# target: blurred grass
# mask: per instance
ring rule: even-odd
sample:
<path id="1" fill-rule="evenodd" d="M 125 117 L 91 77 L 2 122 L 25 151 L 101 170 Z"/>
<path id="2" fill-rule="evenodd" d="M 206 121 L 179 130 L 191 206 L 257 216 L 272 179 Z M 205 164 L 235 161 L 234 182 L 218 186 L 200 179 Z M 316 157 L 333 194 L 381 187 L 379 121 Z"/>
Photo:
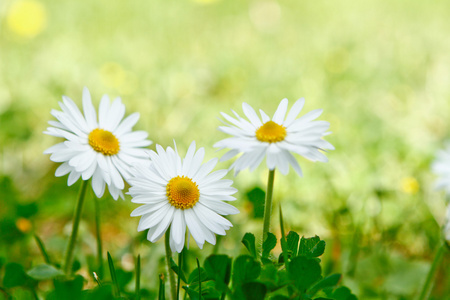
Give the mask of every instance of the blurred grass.
<path id="1" fill-rule="evenodd" d="M 70 223 L 77 186 L 66 188 L 66 179 L 53 177 L 56 166 L 41 152 L 58 141 L 42 134 L 62 94 L 67 95 L 80 105 L 83 85 L 89 87 L 96 106 L 102 94 L 122 97 L 129 113 L 137 111 L 142 114 L 136 129 L 147 130 L 155 143 L 168 147 L 175 139 L 182 154 L 192 140 L 205 147 L 208 158 L 220 156 L 211 146 L 225 135 L 217 131 L 219 112 L 241 111 L 241 102 L 246 102 L 271 114 L 282 98 L 306 98 L 305 111 L 324 108 L 321 119 L 330 121 L 332 134 L 327 138 L 337 149 L 328 154 L 329 164 L 312 163 L 300 158 L 305 177 L 276 175 L 275 201 L 283 201 L 286 224 L 308 236 L 316 234 L 327 240 L 328 250 L 324 255 L 331 271 L 356 270 L 343 277 L 363 299 L 402 299 L 417 291 L 439 239 L 439 228 L 444 216 L 444 196 L 434 191 L 429 166 L 435 152 L 449 136 L 450 86 L 449 1 L 436 2 L 396 0 L 342 1 L 235 1 L 105 1 L 79 2 L 73 1 L 8 0 L 0 2 L 0 162 L 1 189 L 0 218 L 9 220 L 16 243 L 1 243 L 0 254 L 11 260 L 27 257 L 28 264 L 39 255 L 30 231 L 39 234 L 55 257 L 64 250 L 65 225 Z M 162 246 L 136 242 L 138 220 L 128 215 L 135 206 L 128 201 L 114 202 L 106 196 L 103 200 L 105 249 L 121 257 L 128 252 L 143 254 L 143 266 L 151 264 L 150 253 L 162 253 Z M 267 175 L 262 167 L 253 173 L 245 171 L 235 178 L 241 214 L 232 218 L 235 226 L 223 241 L 223 249 L 236 253 L 241 251 L 240 240 L 244 231 L 260 231 L 260 221 L 247 222 L 252 208 L 244 195 L 255 186 L 264 187 Z M 434 293 L 436 299 L 449 292 L 450 273 L 443 270 Z M 93 224 L 86 222 L 83 235 L 86 247 L 94 254 Z M 36 203 L 39 211 L 23 218 L 17 206 Z M 412 287 L 403 290 L 396 280 L 411 273 L 416 274 L 405 279 Z M 92 200 L 85 207 L 85 221 L 94 215 Z M 23 233 L 19 228 L 27 228 L 19 218 L 30 220 L 33 228 Z M 349 266 L 348 256 L 360 258 L 360 265 Z M 148 277 L 158 266 L 143 268 L 143 277 Z M 151 276 L 151 286 L 157 287 L 157 276 Z M 229 162 L 218 165 L 225 169 Z M 205 246 L 207 254 L 213 247 Z"/>

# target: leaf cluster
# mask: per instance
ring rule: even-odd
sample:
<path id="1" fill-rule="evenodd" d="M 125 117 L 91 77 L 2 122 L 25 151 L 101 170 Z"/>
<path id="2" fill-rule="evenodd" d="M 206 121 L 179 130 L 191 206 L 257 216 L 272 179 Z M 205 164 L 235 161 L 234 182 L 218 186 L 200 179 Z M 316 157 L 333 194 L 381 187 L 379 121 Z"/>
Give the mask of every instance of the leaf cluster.
<path id="1" fill-rule="evenodd" d="M 185 283 L 183 287 L 191 300 L 206 299 L 223 299 L 250 300 L 270 299 L 279 300 L 286 299 L 309 300 L 315 299 L 320 300 L 328 299 L 341 300 L 353 300 L 357 299 L 348 288 L 340 285 L 341 274 L 334 274 L 324 277 L 322 273 L 320 256 L 325 252 L 325 242 L 317 236 L 308 238 L 301 237 L 295 232 L 291 230 L 285 238 L 282 252 L 276 257 L 272 252 L 278 243 L 274 234 L 269 233 L 263 243 L 261 251 L 256 248 L 255 237 L 252 233 L 246 233 L 241 241 L 250 254 L 241 255 L 234 259 L 226 255 L 212 255 L 206 258 L 202 267 L 198 266 L 187 277 L 173 261 L 172 268 Z"/>

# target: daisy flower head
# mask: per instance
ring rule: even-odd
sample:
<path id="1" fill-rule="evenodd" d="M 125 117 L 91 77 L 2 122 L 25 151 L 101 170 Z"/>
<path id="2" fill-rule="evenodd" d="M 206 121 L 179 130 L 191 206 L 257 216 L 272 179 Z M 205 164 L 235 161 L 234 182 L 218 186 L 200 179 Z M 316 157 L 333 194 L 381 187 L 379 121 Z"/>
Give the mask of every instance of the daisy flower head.
<path id="1" fill-rule="evenodd" d="M 221 161 L 227 160 L 241 153 L 243 153 L 230 167 L 235 169 L 235 175 L 247 167 L 252 171 L 266 158 L 267 167 L 271 170 L 278 168 L 282 174 L 286 175 L 289 171 L 289 164 L 302 177 L 302 171 L 293 153 L 298 154 L 312 161 L 328 162 L 327 158 L 321 151 L 328 150 L 334 150 L 333 146 L 322 138 L 328 134 L 329 122 L 314 120 L 322 114 L 322 109 L 314 110 L 298 118 L 297 117 L 306 102 L 303 98 L 296 101 L 286 116 L 288 105 L 288 99 L 282 99 L 272 119 L 264 111 L 260 110 L 261 119 L 252 107 L 246 103 L 242 105 L 246 120 L 234 111 L 235 119 L 224 112 L 220 114 L 226 119 L 225 126 L 220 126 L 219 130 L 232 136 L 218 142 L 213 146 L 222 149 L 227 148 L 231 149 L 221 157 Z"/>
<path id="2" fill-rule="evenodd" d="M 148 230 L 147 239 L 152 242 L 159 240 L 170 227 L 170 246 L 173 251 L 181 252 L 185 243 L 186 228 L 201 249 L 206 241 L 214 245 L 216 241 L 215 234 L 223 235 L 233 224 L 221 215 L 235 214 L 239 212 L 235 207 L 222 201 L 231 201 L 237 199 L 232 196 L 237 190 L 232 187 L 232 180 L 222 179 L 227 173 L 227 169 L 211 172 L 217 163 L 218 159 L 212 159 L 202 165 L 205 153 L 204 148 L 196 149 L 196 143 L 192 142 L 184 159 L 180 158 L 175 143 L 175 149 L 169 147 L 165 150 L 160 145 L 156 145 L 156 151 L 150 151 L 151 165 L 135 165 L 133 175 L 129 181 L 131 186 L 128 193 L 132 196 L 132 202 L 143 204 L 132 212 L 130 216 L 141 216 L 138 227 L 138 231 Z"/>
<path id="3" fill-rule="evenodd" d="M 109 98 L 106 94 L 101 99 L 98 112 L 98 117 L 91 100 L 91 96 L 87 88 L 84 88 L 82 98 L 84 116 L 80 111 L 75 103 L 68 96 L 63 96 L 63 102 L 59 102 L 62 111 L 52 110 L 51 113 L 58 121 L 49 121 L 50 127 L 43 133 L 54 136 L 64 138 L 65 141 L 57 144 L 44 151 L 45 154 L 51 154 L 50 159 L 55 162 L 63 163 L 57 168 L 55 175 L 59 177 L 68 174 L 68 186 L 74 183 L 81 177 L 83 181 L 92 178 L 92 187 L 97 197 L 103 196 L 106 184 L 113 198 L 117 200 L 119 196 L 123 199 L 124 179 L 127 180 L 130 176 L 130 166 L 134 163 L 148 163 L 148 157 L 147 150 L 143 148 L 153 143 L 147 139 L 148 134 L 144 131 L 131 131 L 139 118 L 139 113 L 134 113 L 123 119 L 125 114 L 125 106 L 119 97 L 111 103 Z"/>
<path id="4" fill-rule="evenodd" d="M 438 151 L 436 157 L 431 166 L 432 171 L 439 176 L 438 180 L 437 180 L 435 185 L 436 189 L 441 189 L 445 190 L 446 194 L 450 196 L 450 142 L 448 142 L 445 147 L 445 148 Z"/>

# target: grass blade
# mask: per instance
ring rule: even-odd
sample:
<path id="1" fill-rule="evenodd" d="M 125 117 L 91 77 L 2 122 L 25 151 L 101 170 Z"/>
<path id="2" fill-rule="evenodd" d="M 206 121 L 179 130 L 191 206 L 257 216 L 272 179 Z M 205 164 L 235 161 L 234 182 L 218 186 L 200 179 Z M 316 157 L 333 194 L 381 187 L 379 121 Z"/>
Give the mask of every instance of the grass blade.
<path id="1" fill-rule="evenodd" d="M 199 300 L 202 298 L 201 285 L 201 270 L 198 258 L 196 258 L 197 264 L 198 273 L 199 273 L 198 277 L 199 283 Z"/>
<path id="2" fill-rule="evenodd" d="M 113 261 L 109 252 L 107 252 L 108 261 L 111 277 L 113 284 L 114 289 L 114 293 L 116 297 L 120 297 L 120 291 L 114 266 Z"/>
<path id="3" fill-rule="evenodd" d="M 93 276 L 98 285 L 98 286 L 102 286 L 100 279 L 96 272 L 93 272 Z"/>
<path id="4" fill-rule="evenodd" d="M 44 259 L 45 263 L 50 264 L 51 264 L 50 259 L 47 252 L 46 251 L 45 247 L 41 239 L 35 234 L 34 233 L 34 237 L 37 244 Z"/>
<path id="5" fill-rule="evenodd" d="M 141 269 L 140 254 L 139 254 L 136 261 L 136 278 L 135 291 L 136 295 L 135 298 L 136 300 L 140 300 L 140 279 Z"/>
<path id="6" fill-rule="evenodd" d="M 281 244 L 283 257 L 287 272 L 288 270 L 289 263 L 288 265 L 288 255 L 287 250 L 288 252 L 288 247 L 285 234 L 284 224 L 282 211 L 281 207 L 281 203 L 279 206 L 279 217 L 280 221 L 281 239 Z"/>
<path id="7" fill-rule="evenodd" d="M 159 290 L 158 300 L 165 300 L 165 284 L 164 275 L 162 272 L 159 277 L 160 281 Z"/>

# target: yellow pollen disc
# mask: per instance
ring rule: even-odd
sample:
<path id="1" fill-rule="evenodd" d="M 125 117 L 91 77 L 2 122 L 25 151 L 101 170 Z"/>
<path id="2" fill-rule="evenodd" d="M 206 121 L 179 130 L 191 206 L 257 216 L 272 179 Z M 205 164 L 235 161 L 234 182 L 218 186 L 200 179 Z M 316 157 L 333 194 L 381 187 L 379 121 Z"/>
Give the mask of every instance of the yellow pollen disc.
<path id="1" fill-rule="evenodd" d="M 179 209 L 185 209 L 192 208 L 198 201 L 200 196 L 200 192 L 198 188 L 198 185 L 189 178 L 185 176 L 178 176 L 171 179 L 168 183 L 166 187 L 166 194 L 170 204 L 175 207 Z"/>
<path id="2" fill-rule="evenodd" d="M 272 121 L 268 121 L 256 130 L 256 137 L 259 141 L 264 142 L 273 143 L 283 141 L 285 138 L 287 133 L 285 127 L 276 123 Z"/>
<path id="3" fill-rule="evenodd" d="M 120 149 L 120 145 L 118 140 L 111 132 L 101 129 L 97 128 L 90 133 L 88 137 L 89 145 L 96 151 L 101 153 L 105 155 L 114 155 L 118 153 Z"/>

